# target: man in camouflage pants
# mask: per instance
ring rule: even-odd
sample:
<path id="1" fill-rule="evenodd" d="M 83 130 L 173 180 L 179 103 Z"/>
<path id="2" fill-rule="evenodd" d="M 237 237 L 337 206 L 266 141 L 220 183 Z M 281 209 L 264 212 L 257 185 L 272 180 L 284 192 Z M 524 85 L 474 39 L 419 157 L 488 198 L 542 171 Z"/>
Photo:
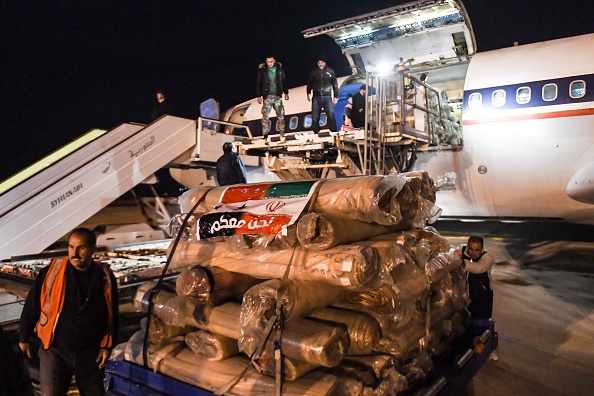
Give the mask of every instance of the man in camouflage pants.
<path id="1" fill-rule="evenodd" d="M 284 137 L 285 127 L 285 114 L 282 99 L 284 93 L 284 100 L 289 100 L 288 90 L 285 83 L 285 74 L 281 63 L 277 62 L 274 57 L 267 57 L 265 63 L 260 64 L 257 77 L 256 88 L 257 101 L 260 105 L 264 101 L 262 108 L 262 134 L 265 139 L 270 129 L 270 122 L 269 117 L 271 109 L 274 108 L 277 116 L 277 128 L 280 133 L 281 137 Z"/>

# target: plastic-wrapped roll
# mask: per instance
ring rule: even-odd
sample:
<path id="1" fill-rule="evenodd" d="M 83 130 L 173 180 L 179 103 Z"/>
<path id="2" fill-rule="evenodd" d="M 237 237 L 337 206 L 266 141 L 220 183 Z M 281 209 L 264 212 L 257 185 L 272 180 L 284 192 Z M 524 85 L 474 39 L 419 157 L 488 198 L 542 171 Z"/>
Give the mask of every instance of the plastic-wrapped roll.
<path id="1" fill-rule="evenodd" d="M 243 298 L 240 317 L 241 330 L 240 347 L 241 351 L 253 351 L 260 336 L 263 332 L 270 317 L 275 313 L 278 297 L 281 301 L 284 320 L 289 321 L 294 318 L 305 315 L 318 308 L 325 307 L 343 299 L 345 293 L 344 289 L 327 285 L 323 288 L 316 282 L 297 281 L 289 280 L 284 285 L 280 279 L 271 279 L 253 287 L 247 291 Z M 279 290 L 282 285 L 283 289 Z"/>
<path id="2" fill-rule="evenodd" d="M 344 363 L 351 363 L 363 365 L 373 371 L 377 378 L 381 378 L 384 376 L 384 372 L 390 368 L 394 367 L 396 363 L 394 357 L 390 355 L 384 354 L 372 354 L 374 355 L 360 356 L 350 356 L 345 358 Z"/>
<path id="3" fill-rule="evenodd" d="M 402 218 L 399 206 L 396 197 L 401 188 L 406 184 L 406 178 L 399 174 L 392 174 L 387 176 L 368 176 L 332 179 L 325 180 L 321 185 L 316 199 L 313 204 L 311 212 L 328 213 L 345 213 L 357 220 L 369 223 L 373 222 L 383 225 L 390 225 L 397 224 Z"/>
<path id="4" fill-rule="evenodd" d="M 384 225 L 397 224 L 401 219 L 400 207 L 396 198 L 399 191 L 406 183 L 406 176 L 399 174 L 393 174 L 385 176 L 363 176 L 325 180 L 320 185 L 312 208 L 313 212 L 328 213 L 347 213 L 354 219 L 366 222 L 373 222 Z M 216 187 L 207 192 L 205 198 L 196 211 L 197 214 L 209 212 L 216 206 L 227 187 Z M 183 212 L 189 211 L 205 192 L 205 187 L 187 190 L 180 198 L 180 202 Z"/>
<path id="5" fill-rule="evenodd" d="M 440 253 L 429 259 L 425 266 L 425 272 L 431 283 L 435 283 L 447 275 L 456 268 L 460 267 L 463 261 L 455 255 L 453 247 L 449 252 L 445 253 Z"/>
<path id="6" fill-rule="evenodd" d="M 349 378 L 355 380 L 360 383 L 366 388 L 373 387 L 378 383 L 378 379 L 370 369 L 362 365 L 348 364 L 343 362 L 343 363 L 335 367 L 329 368 L 320 368 L 316 370 L 325 373 L 329 374 L 334 375 L 340 378 Z"/>
<path id="7" fill-rule="evenodd" d="M 176 280 L 176 293 L 179 295 L 183 295 L 193 297 L 200 303 L 204 303 L 209 302 L 213 283 L 211 273 L 205 267 L 199 266 L 195 266 L 183 271 L 179 274 Z"/>
<path id="8" fill-rule="evenodd" d="M 232 338 L 238 339 L 240 335 L 239 317 L 241 309 L 241 304 L 231 302 L 225 303 L 215 307 L 199 303 L 194 299 L 183 296 L 179 296 L 172 292 L 161 290 L 153 297 L 154 304 L 153 309 L 154 314 L 166 323 L 183 323 L 185 325 L 209 331 Z M 148 312 L 148 301 L 151 291 L 154 287 L 155 282 L 146 282 L 139 287 L 134 298 L 135 306 L 144 312 Z"/>
<path id="9" fill-rule="evenodd" d="M 245 274 L 253 277 L 269 279 L 283 277 L 289 262 L 292 262 L 289 278 L 294 280 L 317 281 L 339 286 L 355 288 L 362 288 L 377 278 L 380 261 L 377 252 L 374 248 L 363 243 L 359 244 L 343 245 L 319 252 L 299 247 L 294 249 L 262 252 L 251 254 L 234 253 L 229 250 L 227 244 L 222 242 L 194 241 L 181 240 L 172 258 L 172 267 L 176 268 L 197 265 L 219 267 L 229 271 Z"/>
<path id="10" fill-rule="evenodd" d="M 307 361 L 315 365 L 333 365 L 339 363 L 348 347 L 348 337 L 346 331 L 338 327 L 303 319 L 296 319 L 286 322 L 282 333 L 281 346 L 284 355 L 294 358 Z M 172 299 L 180 297 L 185 298 L 186 303 L 184 315 L 177 314 L 177 317 L 183 316 L 187 325 L 238 340 L 242 335 L 240 329 L 240 313 L 242 309 L 241 304 L 230 302 L 214 307 L 202 304 L 198 304 L 190 298 L 160 291 L 157 296 L 160 300 L 154 305 L 154 313 L 161 318 L 163 306 L 167 307 L 165 297 Z M 255 349 L 263 330 L 252 326 L 253 332 L 244 337 L 240 349 L 251 354 Z M 270 339 L 265 348 L 272 353 L 273 346 Z M 165 310 L 165 317 L 171 316 L 171 312 Z M 263 325 L 267 324 L 262 320 Z"/>
<path id="11" fill-rule="evenodd" d="M 400 293 L 406 296 L 410 296 L 413 300 L 417 298 L 430 287 L 426 276 L 413 261 L 408 261 L 396 266 L 391 270 L 390 274 L 392 279 L 393 285 L 397 286 Z"/>
<path id="12" fill-rule="evenodd" d="M 439 307 L 435 306 L 431 306 L 430 315 L 430 326 L 429 339 L 426 339 L 426 324 L 424 318 L 418 317 L 403 326 L 394 329 L 389 333 L 385 333 L 378 343 L 373 349 L 377 351 L 387 353 L 399 359 L 405 359 L 408 354 L 424 347 L 430 342 L 437 342 L 440 338 L 442 334 L 443 321 L 448 318 L 454 313 L 453 306 L 449 303 Z"/>
<path id="13" fill-rule="evenodd" d="M 368 239 L 392 231 L 389 227 L 364 222 L 352 219 L 349 215 L 340 213 L 314 213 L 313 212 L 304 215 L 297 223 L 297 235 L 300 245 L 308 249 L 323 250 L 336 246 L 355 242 Z"/>
<path id="14" fill-rule="evenodd" d="M 293 381 L 299 378 L 318 367 L 318 366 L 305 361 L 285 356 L 281 357 L 282 376 L 283 380 Z M 274 353 L 270 353 L 265 349 L 254 362 L 254 367 L 261 373 L 275 378 L 276 368 L 276 363 Z"/>
<path id="15" fill-rule="evenodd" d="M 240 355 L 219 361 L 212 361 L 196 355 L 189 348 L 184 348 L 173 356 L 161 360 L 158 368 L 159 372 L 188 384 L 213 392 L 229 384 L 240 375 L 249 363 L 249 358 Z M 286 396 L 310 396 L 329 395 L 337 382 L 337 378 L 326 374 L 312 372 L 295 381 L 287 381 L 282 383 L 282 394 Z M 240 379 L 224 394 L 233 395 L 254 396 L 268 394 L 274 394 L 276 389 L 276 381 L 272 378 L 258 373 L 251 365 Z M 153 356 L 149 353 L 149 367 L 153 368 Z M 141 349 L 143 343 L 139 340 Z"/>
<path id="16" fill-rule="evenodd" d="M 185 335 L 185 343 L 196 355 L 211 360 L 222 360 L 237 355 L 239 351 L 236 339 L 231 338 L 201 330 L 196 331 L 190 332 Z"/>
<path id="17" fill-rule="evenodd" d="M 147 365 L 157 371 L 160 366 L 160 363 L 165 359 L 173 357 L 183 349 L 185 345 L 183 340 L 178 340 L 157 346 L 153 344 L 149 344 L 147 354 Z M 138 330 L 129 340 L 126 344 L 124 355 L 126 360 L 143 366 L 144 337 L 145 333 L 143 330 Z"/>
<path id="18" fill-rule="evenodd" d="M 416 235 L 416 239 L 419 241 L 425 239 L 429 242 L 431 250 L 431 255 L 434 255 L 438 253 L 445 253 L 449 251 L 452 247 L 452 246 L 448 239 L 440 235 L 435 228 L 429 226 L 422 229 L 413 231 Z"/>
<path id="19" fill-rule="evenodd" d="M 346 325 L 350 342 L 348 350 L 346 352 L 347 355 L 364 355 L 372 353 L 374 345 L 378 342 L 381 337 L 381 330 L 380 326 L 374 318 L 361 312 L 350 310 L 331 308 L 322 308 L 311 313 L 308 317 Z"/>
<path id="20" fill-rule="evenodd" d="M 182 213 L 188 213 L 203 196 L 205 197 L 194 213 L 199 215 L 212 210 L 218 203 L 226 187 L 211 188 L 206 186 L 202 187 L 192 188 L 185 191 L 179 198 L 180 209 Z"/>
<path id="21" fill-rule="evenodd" d="M 363 395 L 363 384 L 355 379 L 346 377 L 340 377 L 331 395 L 332 396 L 356 396 Z"/>
<path id="22" fill-rule="evenodd" d="M 433 181 L 427 172 L 421 171 L 414 171 L 402 174 L 407 177 L 407 181 L 413 178 L 420 181 L 419 193 L 421 197 L 428 200 L 432 202 L 436 202 L 436 191 L 435 186 Z"/>
<path id="23" fill-rule="evenodd" d="M 249 288 L 263 281 L 247 275 L 233 272 L 216 267 L 195 266 L 187 270 L 182 271 L 177 278 L 176 283 L 176 291 L 178 295 L 185 295 L 193 298 L 199 303 L 208 303 L 214 306 L 219 305 L 227 301 L 240 301 L 242 296 Z"/>
<path id="24" fill-rule="evenodd" d="M 340 327 L 305 319 L 286 321 L 281 340 L 281 348 L 283 355 L 305 361 L 317 366 L 332 367 L 338 365 L 344 356 L 349 344 L 348 336 L 346 330 Z M 268 354 L 273 354 L 273 342 L 269 341 L 266 345 L 266 350 Z M 240 341 L 240 350 L 248 351 L 247 349 L 243 349 Z M 243 344 L 249 348 L 254 346 Z"/>
<path id="25" fill-rule="evenodd" d="M 287 235 L 270 235 L 248 234 L 237 234 L 227 237 L 226 240 L 229 250 L 234 253 L 245 254 L 257 254 L 261 252 L 282 250 L 294 248 L 298 244 L 297 235 L 297 226 L 294 224 L 287 227 Z"/>
<path id="26" fill-rule="evenodd" d="M 188 326 L 179 327 L 175 326 L 166 325 L 160 318 L 153 316 L 151 318 L 151 323 L 149 327 L 149 339 L 152 344 L 159 345 L 168 342 L 172 338 L 177 336 L 184 335 L 191 331 L 192 331 L 192 327 Z"/>
<path id="27" fill-rule="evenodd" d="M 360 292 L 351 292 L 348 296 L 348 301 L 357 306 L 374 311 L 380 314 L 387 315 L 396 319 L 406 316 L 406 312 L 414 308 L 414 303 L 418 296 L 414 297 L 408 294 L 403 294 L 397 286 L 385 284 L 376 289 Z"/>

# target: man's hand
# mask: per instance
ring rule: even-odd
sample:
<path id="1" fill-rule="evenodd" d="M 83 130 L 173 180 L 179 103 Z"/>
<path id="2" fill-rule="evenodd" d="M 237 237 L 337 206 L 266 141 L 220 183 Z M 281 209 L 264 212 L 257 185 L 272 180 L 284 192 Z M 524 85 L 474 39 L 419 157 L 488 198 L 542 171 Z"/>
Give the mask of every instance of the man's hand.
<path id="1" fill-rule="evenodd" d="M 310 102 L 311 100 L 309 92 L 307 95 L 307 101 Z"/>
<path id="2" fill-rule="evenodd" d="M 262 97 L 258 97 L 257 100 L 258 104 L 262 104 Z"/>
<path id="3" fill-rule="evenodd" d="M 25 356 L 26 358 L 30 359 L 31 357 L 31 348 L 29 343 L 27 343 L 19 342 L 19 347 Z"/>
<path id="4" fill-rule="evenodd" d="M 285 100 L 289 100 L 289 94 L 285 94 L 284 97 Z"/>
<path id="5" fill-rule="evenodd" d="M 110 351 L 106 349 L 101 349 L 96 360 L 99 364 L 98 368 L 100 368 L 100 369 L 104 367 L 110 355 Z"/>
<path id="6" fill-rule="evenodd" d="M 332 100 L 333 104 L 336 105 L 338 101 L 338 98 L 336 97 L 335 96 Z"/>

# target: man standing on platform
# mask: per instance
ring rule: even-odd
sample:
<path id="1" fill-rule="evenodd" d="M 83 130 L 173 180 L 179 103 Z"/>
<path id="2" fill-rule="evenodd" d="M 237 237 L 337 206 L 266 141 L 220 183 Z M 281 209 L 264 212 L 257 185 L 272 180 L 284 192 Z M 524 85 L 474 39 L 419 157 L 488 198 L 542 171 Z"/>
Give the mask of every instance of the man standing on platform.
<path id="1" fill-rule="evenodd" d="M 312 130 L 317 134 L 320 130 L 319 122 L 322 108 L 326 114 L 330 131 L 337 132 L 337 127 L 334 115 L 334 106 L 338 100 L 338 86 L 336 76 L 334 70 L 326 65 L 325 59 L 320 58 L 317 63 L 317 68 L 310 72 L 307 83 L 307 100 L 312 102 Z M 310 95 L 313 90 L 313 101 Z"/>
<path id="2" fill-rule="evenodd" d="M 260 64 L 257 77 L 256 86 L 256 93 L 258 104 L 264 103 L 262 109 L 262 134 L 265 139 L 269 132 L 271 124 L 269 118 L 271 109 L 274 108 L 277 116 L 277 128 L 281 136 L 284 137 L 285 129 L 285 112 L 282 100 L 282 96 L 284 93 L 284 99 L 289 101 L 289 95 L 285 80 L 285 73 L 281 63 L 277 62 L 274 57 L 267 57 L 265 63 Z"/>

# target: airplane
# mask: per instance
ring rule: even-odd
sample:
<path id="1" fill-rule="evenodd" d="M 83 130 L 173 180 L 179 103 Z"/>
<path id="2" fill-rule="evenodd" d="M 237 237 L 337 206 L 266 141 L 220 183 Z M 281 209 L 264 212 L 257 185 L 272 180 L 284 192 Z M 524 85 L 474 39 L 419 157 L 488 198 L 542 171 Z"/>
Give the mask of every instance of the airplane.
<path id="1" fill-rule="evenodd" d="M 271 135 L 266 143 L 258 136 L 261 130 L 261 107 L 255 98 L 239 104 L 223 113 L 221 120 L 249 127 L 249 135 L 240 128 L 220 129 L 223 140 L 233 134 L 242 148 L 241 153 L 263 155 L 268 159 L 266 171 L 251 173 L 251 182 L 271 178 L 286 179 L 308 177 L 302 169 L 310 167 L 309 175 L 317 177 L 335 177 L 337 168 L 345 169 L 344 156 L 357 162 L 358 171 L 352 171 L 348 175 L 410 170 L 426 170 L 435 180 L 446 181 L 437 195 L 437 203 L 442 209 L 442 218 L 452 218 L 470 221 L 491 218 L 512 222 L 530 219 L 559 220 L 594 225 L 594 42 L 594 34 L 572 37 L 478 53 L 470 20 L 462 2 L 458 0 L 421 0 L 305 30 L 304 37 L 329 34 L 341 48 L 353 70 L 353 75 L 339 78 L 340 92 L 334 115 L 340 124 L 347 94 L 357 92 L 363 82 L 373 87 L 368 93 L 366 137 L 361 137 L 361 131 L 322 132 L 319 137 L 311 135 L 311 104 L 306 101 L 305 86 L 289 90 L 290 100 L 284 102 L 286 111 L 286 143 Z M 348 145 L 359 138 L 372 146 L 374 133 L 386 142 L 377 156 L 362 143 Z M 319 122 L 323 130 L 328 128 L 324 114 Z M 433 97 L 435 112 L 430 109 L 429 96 Z M 178 180 L 188 186 L 188 178 L 178 176 Z M 277 122 L 273 111 L 271 134 Z M 428 75 L 428 83 L 419 77 Z M 219 143 L 211 145 L 219 152 Z"/>
<path id="2" fill-rule="evenodd" d="M 248 170 L 248 182 L 326 178 L 423 170 L 437 183 L 437 205 L 443 210 L 440 219 L 521 221 L 539 219 L 594 224 L 594 81 L 594 34 L 584 35 L 478 53 L 469 16 L 460 0 L 420 0 L 305 30 L 305 38 L 328 33 L 342 49 L 354 73 L 338 79 L 340 90 L 334 116 L 340 122 L 348 94 L 356 92 L 363 83 L 367 84 L 366 126 L 360 129 L 346 128 L 330 132 L 325 115 L 320 118 L 322 129 L 317 135 L 311 131 L 311 109 L 303 86 L 290 89 L 291 100 L 285 102 L 287 131 L 284 139 L 272 134 L 265 140 L 261 136 L 261 108 L 256 98 L 239 104 L 220 114 L 215 100 L 203 102 L 198 120 L 166 116 L 148 125 L 125 123 L 110 130 L 93 130 L 0 183 L 0 260 L 37 253 L 138 184 L 155 182 L 154 173 L 166 167 L 174 179 L 187 188 L 216 184 L 214 165 L 225 141 L 234 140 Z M 169 215 L 161 200 L 153 200 L 160 223 L 167 223 Z M 276 119 L 271 116 L 271 132 L 276 129 Z"/>

